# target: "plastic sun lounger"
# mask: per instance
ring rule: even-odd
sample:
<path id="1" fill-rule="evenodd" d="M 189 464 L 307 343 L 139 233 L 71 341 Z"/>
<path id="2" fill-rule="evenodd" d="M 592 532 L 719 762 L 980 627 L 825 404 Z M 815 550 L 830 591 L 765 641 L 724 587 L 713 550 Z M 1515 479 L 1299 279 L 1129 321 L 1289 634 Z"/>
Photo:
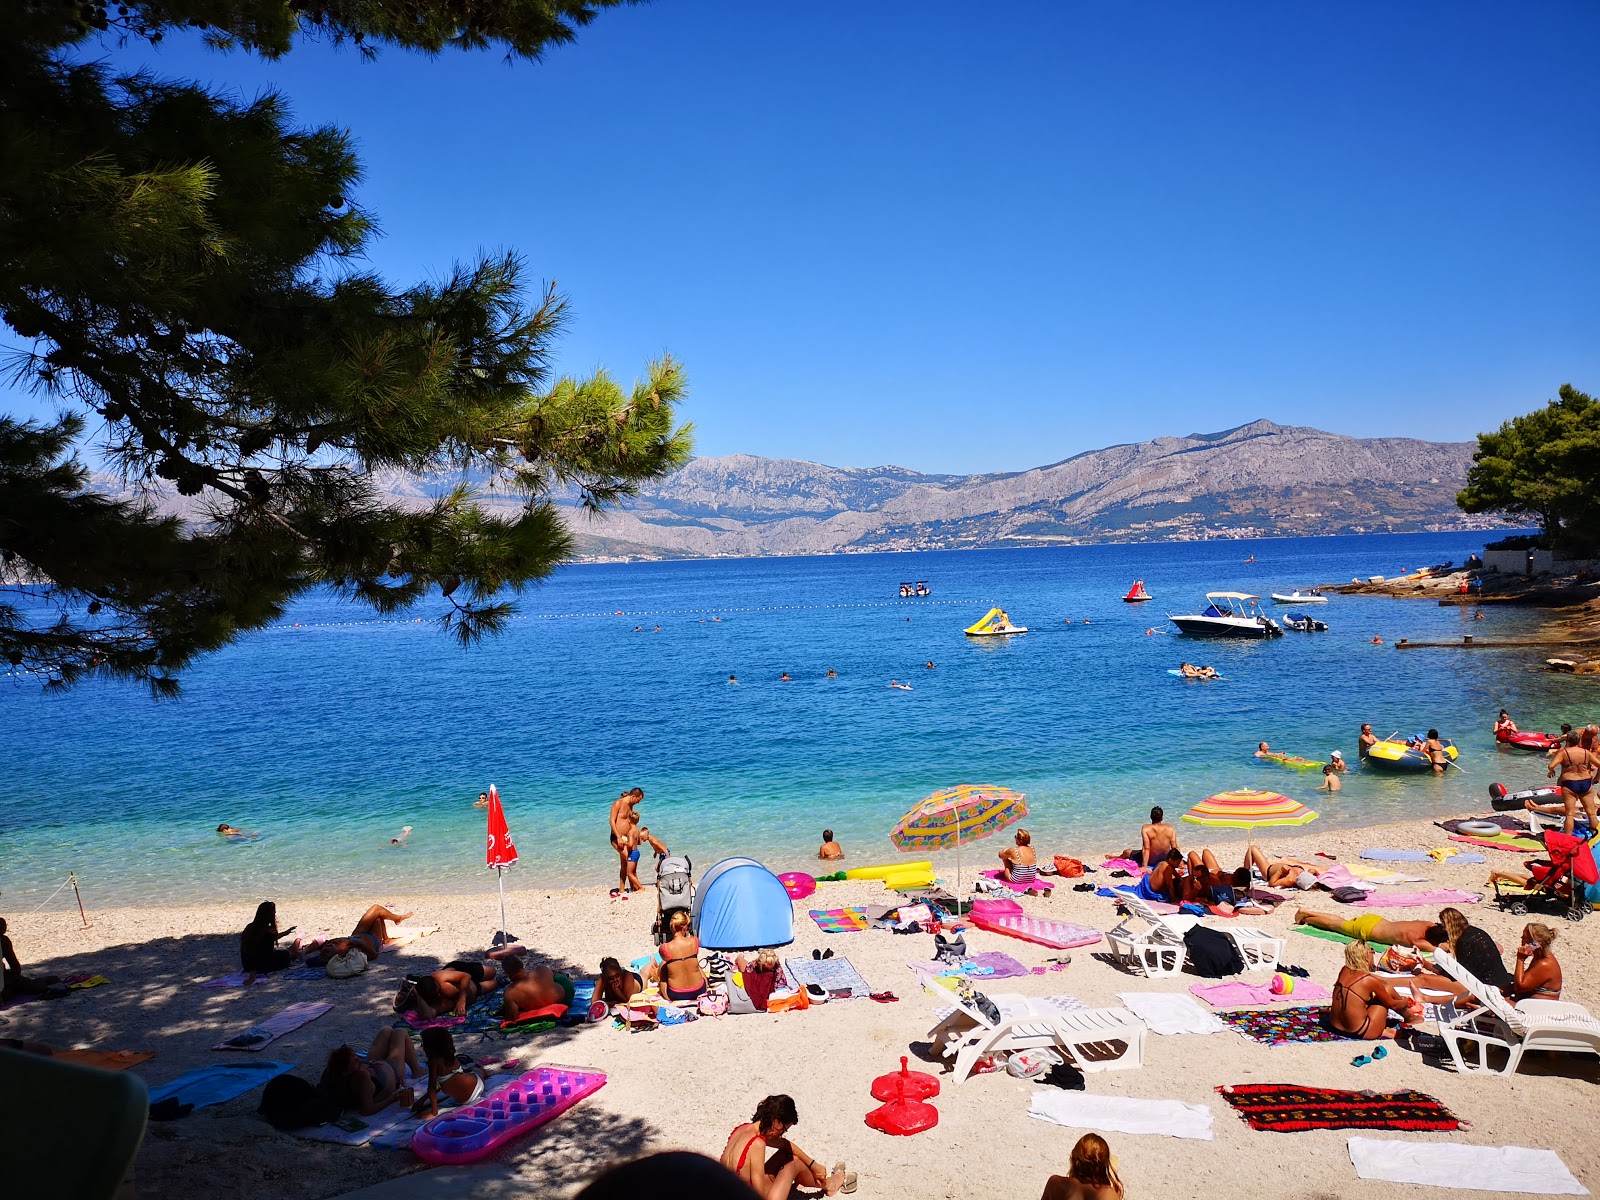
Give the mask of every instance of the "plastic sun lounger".
<path id="1" fill-rule="evenodd" d="M 1161 927 L 1176 937 L 1177 944 L 1181 946 L 1184 933 L 1198 925 L 1224 934 L 1232 940 L 1245 964 L 1245 970 L 1275 970 L 1285 948 L 1284 939 L 1273 936 L 1258 928 L 1240 925 L 1231 920 L 1225 924 L 1212 924 L 1199 917 L 1183 914 L 1169 915 L 1156 913 L 1147 902 L 1137 896 L 1127 895 L 1123 901 L 1131 916 L 1139 918 L 1152 927 Z M 1171 941 L 1157 942 L 1164 948 L 1171 945 Z M 1181 962 L 1171 973 L 1181 969 Z"/>
<path id="2" fill-rule="evenodd" d="M 989 996 L 1000 1012 L 1000 1022 L 991 1022 L 980 1009 L 964 1000 L 956 990 L 934 980 L 924 980 L 923 989 L 938 1000 L 954 1005 L 954 1010 L 929 1032 L 934 1053 L 945 1059 L 953 1059 L 953 1080 L 957 1085 L 969 1079 L 978 1061 L 987 1054 L 1044 1047 L 1058 1048 L 1084 1072 L 1141 1067 L 1147 1027 L 1133 1013 L 1121 1008 L 1078 1009 L 1067 1013 L 1016 994 Z"/>
<path id="3" fill-rule="evenodd" d="M 1582 1005 L 1568 1002 L 1530 999 L 1511 1004 L 1499 991 L 1473 976 L 1442 947 L 1434 951 L 1434 962 L 1443 972 L 1465 987 L 1479 1006 L 1437 1023 L 1457 1070 L 1464 1074 L 1498 1074 L 1505 1078 L 1515 1073 L 1525 1052 L 1537 1050 L 1600 1054 L 1600 1021 Z M 1508 1059 L 1503 1069 L 1496 1070 L 1489 1063 L 1490 1050 L 1505 1049 Z"/>

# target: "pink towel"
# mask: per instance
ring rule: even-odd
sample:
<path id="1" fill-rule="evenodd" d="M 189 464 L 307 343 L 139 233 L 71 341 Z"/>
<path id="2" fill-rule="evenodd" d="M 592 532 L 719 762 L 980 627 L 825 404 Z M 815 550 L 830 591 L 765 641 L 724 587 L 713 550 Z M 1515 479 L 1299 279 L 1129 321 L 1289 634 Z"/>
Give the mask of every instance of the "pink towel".
<path id="1" fill-rule="evenodd" d="M 1126 870 L 1132 878 L 1137 879 L 1145 875 L 1145 868 L 1129 859 L 1123 858 L 1109 858 L 1102 863 L 1100 869 L 1105 871 L 1120 870 Z"/>
<path id="2" fill-rule="evenodd" d="M 1280 995 L 1272 993 L 1268 985 L 1229 982 L 1211 985 L 1194 984 L 1190 988 L 1191 993 L 1215 1007 L 1239 1007 L 1279 1002 L 1300 1003 L 1330 999 L 1332 994 L 1319 984 L 1308 980 L 1296 980 L 1293 993 Z"/>
<path id="3" fill-rule="evenodd" d="M 1052 890 L 1055 885 L 1054 881 L 1041 876 L 1036 878 L 1029 884 L 1021 885 L 1022 890 L 1042 891 L 1047 893 Z M 997 869 L 992 869 L 979 872 L 980 876 L 993 880 L 1016 890 L 1001 870 Z"/>
<path id="4" fill-rule="evenodd" d="M 1355 906 L 1378 907 L 1433 907 L 1457 904 L 1474 904 L 1482 898 L 1478 895 L 1455 889 L 1436 889 L 1422 892 L 1385 894 L 1369 893 L 1360 900 L 1355 902 Z"/>

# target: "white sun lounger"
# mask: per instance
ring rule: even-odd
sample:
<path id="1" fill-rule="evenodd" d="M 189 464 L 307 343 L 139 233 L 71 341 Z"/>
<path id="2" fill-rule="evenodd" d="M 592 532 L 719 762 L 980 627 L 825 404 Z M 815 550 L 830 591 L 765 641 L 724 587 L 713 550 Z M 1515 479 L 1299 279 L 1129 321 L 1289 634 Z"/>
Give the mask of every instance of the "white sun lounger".
<path id="1" fill-rule="evenodd" d="M 938 1000 L 956 1007 L 929 1032 L 933 1050 L 940 1058 L 953 1061 L 953 1080 L 957 1085 L 969 1078 L 979 1059 L 989 1054 L 1046 1047 L 1060 1050 L 1084 1072 L 1141 1067 L 1146 1025 L 1125 1008 L 1078 1009 L 1066 1012 L 1017 994 L 990 995 L 1000 1013 L 1000 1021 L 992 1021 L 976 1006 L 965 1001 L 955 989 L 935 980 L 924 980 L 924 989 Z"/>
<path id="2" fill-rule="evenodd" d="M 1158 914 L 1140 897 L 1124 894 L 1120 898 L 1127 908 L 1131 919 L 1137 918 L 1150 927 L 1141 940 L 1128 926 L 1127 921 L 1106 935 L 1118 957 L 1131 960 L 1137 958 L 1148 977 L 1177 974 L 1182 968 L 1184 957 L 1183 935 L 1197 925 L 1222 933 L 1233 941 L 1248 971 L 1276 969 L 1285 947 L 1284 939 L 1275 937 L 1257 928 L 1238 924 L 1236 920 L 1227 919 L 1220 923 L 1208 923 L 1202 918 L 1185 914 Z M 1119 948 L 1119 940 L 1128 948 L 1126 954 Z M 1175 957 L 1169 970 L 1166 965 Z M 1150 970 L 1153 961 L 1157 970 Z"/>
<path id="3" fill-rule="evenodd" d="M 1438 1022 L 1438 1029 L 1449 1050 L 1456 1069 L 1465 1074 L 1514 1075 L 1525 1052 L 1543 1050 L 1600 1054 L 1600 1021 L 1579 1003 L 1530 999 L 1511 1004 L 1500 991 L 1476 978 L 1442 948 L 1434 950 L 1434 961 L 1441 971 L 1464 986 L 1479 1006 Z M 1503 1070 L 1490 1066 L 1490 1050 L 1504 1050 L 1508 1057 Z"/>

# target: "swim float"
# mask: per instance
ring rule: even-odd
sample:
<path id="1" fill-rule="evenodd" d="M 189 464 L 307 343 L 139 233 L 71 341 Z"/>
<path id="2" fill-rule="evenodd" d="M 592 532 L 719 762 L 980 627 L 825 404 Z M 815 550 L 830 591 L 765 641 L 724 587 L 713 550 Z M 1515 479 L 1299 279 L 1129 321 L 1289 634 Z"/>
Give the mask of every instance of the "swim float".
<path id="1" fill-rule="evenodd" d="M 887 876 L 917 870 L 931 871 L 933 865 L 931 861 L 915 861 L 863 867 L 846 870 L 843 875 L 847 879 L 881 879 Z"/>
<path id="2" fill-rule="evenodd" d="M 817 883 L 816 879 L 810 875 L 802 872 L 788 872 L 778 876 L 790 898 L 795 900 L 807 898 L 816 891 Z"/>

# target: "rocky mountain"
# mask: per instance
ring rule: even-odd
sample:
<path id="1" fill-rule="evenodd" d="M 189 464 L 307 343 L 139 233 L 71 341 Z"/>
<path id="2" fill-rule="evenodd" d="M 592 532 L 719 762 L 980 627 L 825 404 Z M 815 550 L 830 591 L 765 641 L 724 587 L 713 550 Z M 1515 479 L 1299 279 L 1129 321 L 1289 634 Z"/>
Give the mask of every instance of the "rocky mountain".
<path id="1" fill-rule="evenodd" d="M 599 520 L 572 515 L 586 555 L 697 556 L 788 554 L 1378 532 L 1497 527 L 1498 521 L 1462 514 L 1455 505 L 1475 443 L 1432 443 L 1409 439 L 1359 439 L 1261 420 L 1226 431 L 1109 447 L 1022 472 L 974 476 L 924 475 L 900 467 L 846 468 L 742 455 L 698 459 L 641 495 L 628 509 Z"/>

